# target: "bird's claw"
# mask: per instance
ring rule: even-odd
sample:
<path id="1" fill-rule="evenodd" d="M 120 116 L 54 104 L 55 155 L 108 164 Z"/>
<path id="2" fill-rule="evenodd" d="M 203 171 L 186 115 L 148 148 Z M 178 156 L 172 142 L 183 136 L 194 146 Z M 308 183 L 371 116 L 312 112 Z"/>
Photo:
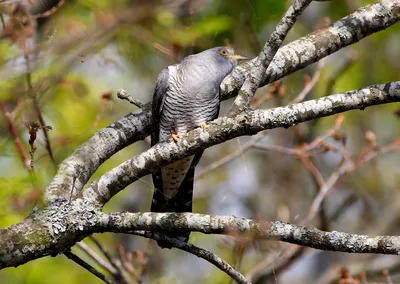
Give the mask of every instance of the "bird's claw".
<path id="1" fill-rule="evenodd" d="M 202 130 L 206 130 L 205 129 L 207 125 L 206 122 L 202 122 L 201 124 L 200 122 L 200 128 L 202 128 Z"/>
<path id="2" fill-rule="evenodd" d="M 174 133 L 172 134 L 171 135 L 172 139 L 177 143 L 180 141 L 178 140 L 182 137 L 180 135 L 176 133 L 177 134 Z"/>

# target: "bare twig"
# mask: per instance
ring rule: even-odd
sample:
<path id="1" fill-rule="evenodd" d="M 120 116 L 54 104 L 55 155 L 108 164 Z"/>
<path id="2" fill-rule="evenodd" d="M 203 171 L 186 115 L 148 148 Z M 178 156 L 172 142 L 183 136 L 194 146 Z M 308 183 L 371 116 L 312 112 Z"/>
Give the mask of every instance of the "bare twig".
<path id="1" fill-rule="evenodd" d="M 286 248 L 277 253 L 273 253 L 260 262 L 246 274 L 246 277 L 255 283 L 263 283 L 272 276 L 276 277 L 275 276 L 280 273 L 284 270 L 292 263 L 303 255 L 307 248 L 305 247 L 294 245 L 288 245 Z M 268 266 L 269 271 L 262 271 Z M 274 271 L 271 273 L 269 272 Z"/>
<path id="2" fill-rule="evenodd" d="M 169 237 L 155 232 L 143 231 L 132 231 L 131 234 L 133 234 L 144 237 L 149 238 L 167 243 L 174 247 L 185 251 L 204 259 L 213 264 L 221 270 L 228 274 L 233 279 L 238 283 L 243 284 L 251 284 L 240 272 L 236 270 L 230 265 L 225 261 L 215 254 L 206 250 L 187 243 L 174 238 Z"/>
<path id="3" fill-rule="evenodd" d="M 258 56 L 253 66 L 248 73 L 245 81 L 240 89 L 239 94 L 235 100 L 231 109 L 228 115 L 233 116 L 243 111 L 245 107 L 249 106 L 257 90 L 263 81 L 265 81 L 268 76 L 266 71 L 278 50 L 282 44 L 288 33 L 296 22 L 297 18 L 312 1 L 313 0 L 296 0 L 289 8 L 270 36 L 263 49 Z"/>
<path id="4" fill-rule="evenodd" d="M 260 98 L 258 98 L 254 97 L 252 103 L 252 107 L 256 109 L 256 108 L 260 107 L 263 103 L 275 97 L 276 96 L 282 96 L 284 95 L 286 90 L 286 86 L 284 85 L 283 84 L 281 80 L 277 81 L 275 81 L 269 89 L 267 93 L 266 93 Z"/>
<path id="5" fill-rule="evenodd" d="M 108 271 L 115 279 L 119 279 L 123 280 L 123 283 L 128 284 L 132 282 L 120 263 L 116 260 L 111 257 L 99 241 L 92 236 L 88 237 L 93 240 L 96 245 L 100 245 L 98 247 L 103 253 L 106 257 L 107 261 L 103 260 L 99 255 L 88 246 L 85 243 L 81 242 L 77 243 L 78 247 L 79 247 L 84 251 L 95 261 L 102 267 Z"/>
<path id="6" fill-rule="evenodd" d="M 384 275 L 386 279 L 386 283 L 389 284 L 393 284 L 392 280 L 391 279 L 389 271 L 386 269 L 384 270 L 383 270 L 382 274 Z"/>
<path id="7" fill-rule="evenodd" d="M 321 71 L 324 66 L 326 61 L 325 58 L 321 60 L 320 60 L 317 65 L 317 68 L 313 76 L 310 81 L 306 83 L 303 89 L 298 95 L 291 103 L 297 103 L 303 101 L 304 99 L 307 95 L 314 87 L 318 81 Z"/>
<path id="8" fill-rule="evenodd" d="M 125 250 L 123 246 L 119 244 L 117 247 L 118 254 L 119 258 L 119 263 L 121 263 L 121 266 L 133 276 L 138 281 L 139 281 L 139 277 L 134 267 L 133 266 L 127 259 Z"/>
<path id="9" fill-rule="evenodd" d="M 140 100 L 136 99 L 135 99 L 124 90 L 123 89 L 119 89 L 117 93 L 118 98 L 123 99 L 121 100 L 126 100 L 130 103 L 138 107 L 138 108 L 142 108 L 143 104 Z"/>
<path id="10" fill-rule="evenodd" d="M 253 148 L 266 151 L 273 151 L 291 155 L 301 155 L 303 152 L 300 150 L 289 148 L 284 147 L 277 145 L 266 145 L 256 144 L 252 146 Z"/>
<path id="11" fill-rule="evenodd" d="M 86 244 L 83 242 L 80 242 L 76 243 L 77 248 L 78 247 L 83 251 L 93 260 L 104 269 L 110 273 L 111 275 L 115 275 L 118 273 L 117 272 L 116 268 L 112 266 L 110 262 L 108 262 L 103 259 L 93 250 Z"/>
<path id="12" fill-rule="evenodd" d="M 267 135 L 267 131 L 264 131 L 250 140 L 249 142 L 242 146 L 242 147 L 231 154 L 229 154 L 208 166 L 201 171 L 195 175 L 195 180 L 196 180 L 200 179 L 206 175 L 210 172 L 220 167 L 233 160 L 237 157 L 241 155 L 251 148 L 256 146 L 256 143 L 262 139 Z"/>
<path id="13" fill-rule="evenodd" d="M 4 115 L 6 119 L 8 124 L 9 130 L 14 139 L 16 145 L 22 161 L 24 165 L 24 167 L 28 169 L 29 170 L 31 170 L 30 162 L 20 138 L 13 121 L 12 114 L 8 111 L 7 107 L 3 101 L 0 101 L 0 108 Z"/>
<path id="14" fill-rule="evenodd" d="M 175 57 L 175 56 L 172 50 L 158 43 L 155 43 L 154 46 L 154 48 L 163 54 L 170 58 L 174 59 Z"/>
<path id="15" fill-rule="evenodd" d="M 65 4 L 66 0 L 59 0 L 59 1 L 55 6 L 48 10 L 42 13 L 34 15 L 34 16 L 36 19 L 49 17 L 50 16 L 56 12 L 59 8 Z"/>
<path id="16" fill-rule="evenodd" d="M 51 126 L 40 126 L 38 123 L 32 122 L 28 123 L 26 123 L 26 127 L 28 128 L 29 138 L 30 136 L 28 143 L 29 141 L 30 149 L 30 156 L 31 158 L 30 163 L 30 167 L 33 172 L 34 168 L 34 165 L 35 161 L 34 154 L 37 149 L 37 147 L 35 144 L 35 143 L 37 136 L 37 132 L 41 129 L 45 132 L 52 129 Z"/>
<path id="17" fill-rule="evenodd" d="M 340 136 L 337 132 L 343 122 L 343 116 L 338 116 L 334 128 L 325 135 L 317 138 L 309 144 L 299 149 L 290 149 L 272 145 L 256 145 L 257 148 L 267 150 L 273 150 L 284 153 L 294 155 L 301 159 L 307 168 L 314 177 L 320 189 L 314 200 L 307 217 L 300 224 L 307 225 L 318 212 L 324 198 L 342 176 L 347 173 L 355 170 L 363 164 L 375 157 L 380 153 L 392 151 L 398 151 L 400 148 L 400 140 L 396 139 L 390 144 L 384 147 L 377 146 L 374 140 L 374 135 L 367 131 L 367 145 L 358 159 L 354 162 L 351 160 L 345 148 L 345 138 Z M 342 157 L 342 161 L 339 167 L 334 171 L 326 182 L 319 171 L 311 161 L 305 151 L 309 151 L 322 144 L 327 138 L 333 136 L 336 140 L 341 140 L 343 144 Z M 283 266 L 287 266 L 292 259 L 294 255 L 298 254 L 301 247 L 288 246 L 279 253 L 279 263 L 277 267 L 278 271 Z M 248 276 L 253 277 L 266 267 L 276 264 L 277 259 L 273 256 L 265 259 L 249 272 Z M 272 271 L 262 273 L 262 277 L 269 277 Z M 273 273 L 277 274 L 275 268 Z"/>
<path id="18" fill-rule="evenodd" d="M 311 174 L 313 176 L 318 188 L 321 188 L 325 183 L 324 179 L 321 173 L 311 160 L 309 158 L 302 155 L 301 154 L 300 159 L 303 163 L 307 169 Z"/>
<path id="19" fill-rule="evenodd" d="M 99 240 L 92 235 L 88 237 L 90 238 L 89 239 L 94 242 L 94 243 L 100 250 L 111 264 L 116 268 L 117 268 L 116 265 L 113 264 L 113 259 L 109 252 L 107 250 L 102 244 Z"/>
<path id="20" fill-rule="evenodd" d="M 400 100 L 400 89 L 397 82 L 383 85 L 377 85 L 345 93 L 333 95 L 316 100 L 312 100 L 294 105 L 265 110 L 255 110 L 232 117 L 221 117 L 207 125 L 206 130 L 200 128 L 193 130 L 182 136 L 179 143 L 167 142 L 159 143 L 138 155 L 114 168 L 94 182 L 88 187 L 81 191 L 80 196 L 103 203 L 107 202 L 110 198 L 131 183 L 148 174 L 158 167 L 162 167 L 170 163 L 212 146 L 243 135 L 251 135 L 269 129 L 280 127 L 288 127 L 306 121 L 343 112 L 352 109 L 358 109 L 381 103 L 387 103 Z M 62 193 L 68 200 L 70 192 L 70 184 L 67 191 L 60 193 L 59 186 L 54 187 L 51 183 L 46 192 L 45 199 L 51 199 L 54 191 L 54 198 L 60 199 Z M 106 190 L 93 190 L 100 184 Z M 69 181 L 64 179 L 63 183 Z M 312 112 L 308 111 L 313 108 Z"/>
<path id="21" fill-rule="evenodd" d="M 29 55 L 25 55 L 26 64 L 27 68 L 26 78 L 28 89 L 29 96 L 30 96 L 33 102 L 34 108 L 38 118 L 45 138 L 46 148 L 49 154 L 51 160 L 54 167 L 58 167 L 55 160 L 47 131 L 49 128 L 46 124 L 39 105 L 37 98 L 37 96 L 32 84 L 31 73 L 31 69 L 30 64 Z"/>
<path id="22" fill-rule="evenodd" d="M 94 275 L 108 284 L 116 284 L 115 282 L 111 280 L 101 273 L 87 263 L 77 256 L 69 251 L 65 252 L 64 253 L 65 256 L 84 268 Z"/>
<path id="23" fill-rule="evenodd" d="M 350 172 L 355 170 L 367 162 L 371 160 L 381 154 L 400 150 L 400 140 L 395 139 L 392 143 L 388 145 L 369 152 L 368 154 L 362 156 L 354 162 L 349 158 L 344 156 L 343 162 L 331 175 L 314 199 L 311 206 L 307 216 L 303 224 L 308 224 L 314 217 L 318 211 L 320 207 L 323 200 L 327 194 L 333 187 L 339 179 L 342 176 Z M 345 152 L 344 155 L 348 155 Z"/>
<path id="24" fill-rule="evenodd" d="M 1 12 L 0 14 L 0 20 L 2 24 L 3 30 L 3 32 L 6 28 L 6 24 L 4 18 L 4 16 Z"/>
<path id="25" fill-rule="evenodd" d="M 317 195 L 314 199 L 311 206 L 310 207 L 308 214 L 304 221 L 303 220 L 302 224 L 308 224 L 314 217 L 317 213 L 318 212 L 323 200 L 328 192 L 332 189 L 341 176 L 342 176 L 348 172 L 353 168 L 353 164 L 351 161 L 345 160 L 339 168 L 335 170 L 320 189 L 318 194 Z"/>

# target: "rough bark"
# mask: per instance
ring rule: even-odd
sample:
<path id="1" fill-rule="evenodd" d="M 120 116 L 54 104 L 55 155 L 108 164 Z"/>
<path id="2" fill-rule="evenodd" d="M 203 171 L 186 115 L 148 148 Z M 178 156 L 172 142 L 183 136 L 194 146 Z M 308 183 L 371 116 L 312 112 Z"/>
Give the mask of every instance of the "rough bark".
<path id="1" fill-rule="evenodd" d="M 386 29 L 400 20 L 400 0 L 391 1 L 383 0 L 361 8 L 325 29 L 320 30 L 299 39 L 279 49 L 267 70 L 267 81 L 262 81 L 260 87 L 301 69 L 349 45 L 353 44 L 374 33 Z M 74 183 L 74 189 L 80 191 L 100 165 L 114 154 L 125 147 L 149 135 L 151 127 L 150 104 L 145 104 L 142 109 L 130 114 L 97 132 L 86 142 L 79 147 L 69 158 L 62 162 L 56 175 L 46 190 L 45 200 L 50 199 L 65 191 L 69 191 Z M 254 65 L 257 58 L 237 67 L 221 84 L 222 98 L 223 100 L 236 96 L 245 79 L 245 75 Z"/>
<path id="2" fill-rule="evenodd" d="M 370 106 L 400 101 L 400 81 L 386 84 L 371 86 L 362 89 L 330 96 L 293 105 L 266 110 L 251 110 L 232 117 L 222 117 L 211 123 L 204 129 L 197 129 L 184 136 L 179 143 L 161 143 L 113 169 L 84 189 L 83 188 L 91 176 L 104 161 L 123 148 L 147 136 L 151 128 L 151 121 L 149 104 L 145 105 L 139 110 L 100 130 L 81 146 L 67 159 L 60 166 L 58 172 L 46 191 L 45 205 L 36 209 L 23 221 L 0 231 L 0 268 L 20 265 L 34 259 L 50 255 L 54 256 L 67 250 L 77 242 L 96 232 L 115 232 L 187 230 L 198 231 L 209 234 L 228 234 L 234 232 L 239 232 L 255 238 L 280 240 L 321 249 L 350 252 L 398 254 L 400 250 L 399 236 L 390 236 L 373 237 L 335 232 L 325 232 L 280 222 L 258 221 L 230 216 L 226 217 L 186 213 L 182 214 L 148 213 L 104 213 L 101 208 L 109 199 L 129 184 L 159 167 L 203 149 L 242 135 L 251 135 L 263 130 L 281 127 L 288 127 L 306 121 L 356 109 L 363 109 Z M 383 0 L 360 9 L 326 29 L 311 34 L 280 49 L 266 71 L 266 78 L 261 85 L 277 80 L 373 33 L 384 29 L 400 20 L 400 0 Z M 228 76 L 221 86 L 224 99 L 235 96 L 243 83 L 245 76 L 254 63 L 255 59 L 236 68 L 232 75 Z"/>

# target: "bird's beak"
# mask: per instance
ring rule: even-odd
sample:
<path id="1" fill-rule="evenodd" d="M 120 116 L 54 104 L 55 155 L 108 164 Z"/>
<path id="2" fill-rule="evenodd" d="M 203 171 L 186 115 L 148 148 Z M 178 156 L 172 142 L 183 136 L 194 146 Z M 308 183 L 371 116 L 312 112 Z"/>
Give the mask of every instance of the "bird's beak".
<path id="1" fill-rule="evenodd" d="M 228 56 L 228 58 L 238 60 L 247 60 L 248 58 L 243 56 L 237 55 L 232 55 Z"/>

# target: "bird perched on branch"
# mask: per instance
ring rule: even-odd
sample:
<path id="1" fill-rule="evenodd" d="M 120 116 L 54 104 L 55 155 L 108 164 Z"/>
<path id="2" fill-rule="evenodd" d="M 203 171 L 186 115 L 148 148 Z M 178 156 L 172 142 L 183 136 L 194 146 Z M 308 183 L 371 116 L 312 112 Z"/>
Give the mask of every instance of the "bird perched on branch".
<path id="1" fill-rule="evenodd" d="M 151 145 L 169 140 L 171 138 L 178 142 L 180 137 L 191 130 L 205 125 L 218 117 L 220 102 L 220 85 L 225 77 L 233 70 L 238 61 L 246 58 L 235 54 L 233 49 L 228 47 L 216 47 L 184 58 L 180 63 L 166 67 L 159 75 L 156 84 L 152 105 L 153 130 L 152 134 Z M 203 152 L 201 151 L 192 156 L 180 160 L 161 168 L 153 174 L 154 192 L 151 208 L 152 212 L 192 212 L 192 204 L 194 177 L 195 168 Z M 170 234 L 186 242 L 189 237 L 189 233 Z M 158 242 L 161 247 L 171 247 L 166 244 Z"/>

